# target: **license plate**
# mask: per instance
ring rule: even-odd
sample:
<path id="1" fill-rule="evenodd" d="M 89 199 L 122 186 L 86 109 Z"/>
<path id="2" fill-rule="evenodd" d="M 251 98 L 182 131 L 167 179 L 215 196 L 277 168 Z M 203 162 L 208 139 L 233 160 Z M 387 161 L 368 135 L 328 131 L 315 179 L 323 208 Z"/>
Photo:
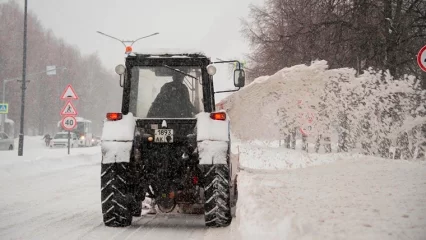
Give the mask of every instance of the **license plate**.
<path id="1" fill-rule="evenodd" d="M 155 135 L 154 142 L 167 143 L 167 138 L 170 137 L 170 142 L 173 142 L 173 129 L 155 129 Z"/>

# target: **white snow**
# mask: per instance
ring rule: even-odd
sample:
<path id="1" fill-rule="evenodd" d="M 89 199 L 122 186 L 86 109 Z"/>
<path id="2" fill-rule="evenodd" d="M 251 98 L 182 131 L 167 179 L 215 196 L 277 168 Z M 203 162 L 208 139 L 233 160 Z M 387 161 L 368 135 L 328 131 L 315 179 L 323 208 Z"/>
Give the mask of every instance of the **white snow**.
<path id="1" fill-rule="evenodd" d="M 135 129 L 136 125 L 136 121 L 131 112 L 130 111 L 127 115 L 123 115 L 121 120 L 111 121 L 105 120 L 101 139 L 102 139 L 101 147 L 102 151 L 102 163 L 107 164 L 107 163 L 122 162 L 129 162 L 130 160 L 131 149 L 133 144 L 134 134 Z"/>
<path id="2" fill-rule="evenodd" d="M 202 239 L 209 240 L 230 239 L 243 240 L 260 239 L 380 239 L 424 239 L 426 232 L 426 162 L 388 160 L 370 157 L 360 158 L 339 154 L 323 156 L 316 159 L 298 155 L 295 151 L 277 148 L 274 144 L 262 146 L 259 141 L 252 143 L 242 142 L 234 138 L 233 154 L 240 150 L 240 164 L 245 170 L 238 172 L 239 196 L 237 207 L 237 216 L 229 227 L 214 229 L 204 228 L 204 215 L 163 215 L 135 217 L 131 226 L 126 228 L 108 228 L 103 225 L 100 201 L 100 147 L 71 149 L 71 155 L 67 155 L 66 149 L 50 149 L 44 146 L 43 137 L 29 137 L 25 136 L 24 157 L 17 157 L 17 150 L 0 152 L 0 239 Z M 271 158 L 272 166 L 268 165 L 266 158 Z M 296 164 L 290 165 L 293 159 L 297 159 Z M 280 165 L 279 161 L 289 162 Z"/>
<path id="3" fill-rule="evenodd" d="M 156 49 L 150 48 L 138 48 L 138 49 L 133 52 L 133 53 L 138 54 L 147 54 L 154 55 L 171 54 L 169 55 L 178 54 L 204 54 L 202 50 L 198 49 L 194 49 L 192 48 L 188 49 L 184 49 L 164 48 L 154 48 Z"/>
<path id="4" fill-rule="evenodd" d="M 210 113 L 203 112 L 196 115 L 197 120 L 197 141 L 211 140 L 212 141 L 229 141 L 229 115 L 224 121 L 220 120 L 214 120 L 210 118 Z M 219 111 L 222 112 L 227 112 L 223 111 Z"/>
<path id="5" fill-rule="evenodd" d="M 199 154 L 200 160 L 200 164 L 227 164 L 227 156 L 228 144 L 230 139 L 229 128 L 229 115 L 224 121 L 220 120 L 214 120 L 210 118 L 210 113 L 204 113 L 204 112 L 197 115 L 197 143 Z"/>
<path id="6" fill-rule="evenodd" d="M 132 141 L 128 142 L 119 142 L 107 141 L 103 141 L 101 145 L 103 155 L 102 158 L 102 163 L 107 164 L 107 163 L 122 162 L 129 162 L 130 160 L 131 148 L 132 150 L 133 143 Z"/>
<path id="7" fill-rule="evenodd" d="M 70 148 L 70 155 L 68 155 L 68 148 L 52 149 L 46 146 L 43 139 L 43 136 L 25 136 L 24 141 L 24 149 L 22 158 L 17 156 L 18 140 L 15 138 L 15 150 L 11 151 L 0 151 L 0 179 L 9 179 L 9 180 L 36 175 L 41 175 L 47 172 L 52 172 L 64 169 L 70 169 L 74 167 L 88 165 L 100 164 L 100 147 L 82 148 Z M 1 184 L 5 184 L 4 180 Z"/>
<path id="8" fill-rule="evenodd" d="M 136 124 L 136 122 L 131 112 L 130 111 L 127 115 L 123 115 L 122 119 L 117 121 L 110 121 L 106 120 L 105 119 L 103 128 L 102 137 L 101 136 L 102 141 L 132 141 L 134 137 L 134 132 Z"/>
<path id="9" fill-rule="evenodd" d="M 241 143 L 240 149 L 246 149 L 240 156 L 240 165 L 246 171 L 241 171 L 238 176 L 239 190 L 239 200 L 237 204 L 237 214 L 238 228 L 241 239 L 397 239 L 423 239 L 426 234 L 426 167 L 426 162 L 416 162 L 389 160 L 371 157 L 352 156 L 347 154 L 330 154 L 315 158 L 301 155 L 295 151 L 284 149 L 272 149 L 272 151 L 255 145 Z"/>
<path id="10" fill-rule="evenodd" d="M 232 118 L 231 129 L 238 138 L 249 141 L 254 139 L 272 141 L 283 140 L 293 129 L 301 127 L 305 129 L 313 128 L 309 132 L 308 142 L 314 142 L 318 136 L 332 136 L 332 144 L 337 143 L 336 138 L 339 132 L 346 132 L 349 139 L 356 140 L 352 143 L 347 143 L 350 149 L 370 155 L 376 154 L 381 147 L 382 139 L 390 139 L 393 143 L 393 147 L 399 147 L 398 138 L 408 133 L 407 145 L 414 146 L 418 150 L 419 144 L 426 142 L 426 137 L 417 134 L 425 122 L 426 110 L 426 91 L 420 89 L 418 82 L 413 76 L 404 76 L 399 79 L 395 79 L 387 72 L 376 71 L 368 69 L 358 75 L 356 70 L 348 68 L 330 69 L 326 61 L 314 61 L 308 66 L 303 64 L 282 69 L 271 76 L 264 76 L 258 78 L 239 91 L 232 94 L 221 101 L 217 106 L 224 109 Z M 405 152 L 402 157 L 406 159 L 417 159 L 418 155 Z M 369 149 L 361 148 L 361 144 L 370 145 Z M 391 117 L 398 116 L 397 120 Z"/>
<path id="11" fill-rule="evenodd" d="M 200 164 L 227 164 L 227 158 L 228 142 L 222 141 L 213 141 L 205 140 L 197 143 L 200 161 Z"/>
<path id="12" fill-rule="evenodd" d="M 306 152 L 282 148 L 271 148 L 271 147 L 243 144 L 238 149 L 240 156 L 240 165 L 245 168 L 251 169 L 274 170 L 290 169 L 303 168 L 309 166 L 313 166 L 333 162 L 345 155 L 343 154 L 324 154 L 306 153 Z M 363 156 L 352 155 L 353 158 L 362 158 Z"/>

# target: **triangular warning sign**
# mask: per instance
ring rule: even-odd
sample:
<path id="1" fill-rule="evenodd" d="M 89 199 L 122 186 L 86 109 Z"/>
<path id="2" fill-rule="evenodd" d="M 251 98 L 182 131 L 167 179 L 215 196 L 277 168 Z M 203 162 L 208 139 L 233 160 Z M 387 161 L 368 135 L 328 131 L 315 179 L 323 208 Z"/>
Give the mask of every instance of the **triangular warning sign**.
<path id="1" fill-rule="evenodd" d="M 61 100 L 70 99 L 78 99 L 78 97 L 76 93 L 70 83 L 65 89 L 62 95 L 61 96 Z"/>
<path id="2" fill-rule="evenodd" d="M 73 102 L 69 101 L 67 103 L 62 109 L 60 114 L 63 116 L 72 115 L 76 115 L 78 114 L 76 109 L 72 103 Z"/>

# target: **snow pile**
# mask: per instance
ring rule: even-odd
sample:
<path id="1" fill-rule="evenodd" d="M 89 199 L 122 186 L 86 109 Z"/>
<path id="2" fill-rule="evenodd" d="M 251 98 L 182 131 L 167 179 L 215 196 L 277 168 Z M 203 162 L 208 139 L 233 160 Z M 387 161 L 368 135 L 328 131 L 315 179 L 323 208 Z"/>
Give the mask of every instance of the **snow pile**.
<path id="1" fill-rule="evenodd" d="M 69 156 L 67 148 L 63 148 L 51 149 L 45 146 L 41 136 L 25 136 L 24 141 L 24 147 L 23 156 L 18 156 L 17 151 L 18 142 L 16 140 L 15 144 L 16 148 L 12 151 L 0 151 L 0 178 L 4 179 L 24 177 L 36 175 L 40 175 L 43 173 L 54 172 L 59 170 L 88 165 L 96 165 L 100 164 L 101 155 L 99 147 L 81 148 L 71 148 Z"/>
<path id="2" fill-rule="evenodd" d="M 253 170 L 283 170 L 303 168 L 311 166 L 315 166 L 330 163 L 344 159 L 361 159 L 366 157 L 362 155 L 350 153 L 331 153 L 325 154 L 311 153 L 280 147 L 278 142 L 247 141 L 242 141 L 238 139 L 233 135 L 231 135 L 232 140 L 231 149 L 232 154 L 237 155 L 240 169 Z"/>
<path id="3" fill-rule="evenodd" d="M 299 65 L 283 69 L 271 76 L 260 77 L 246 87 L 222 100 L 218 105 L 228 112 L 232 120 L 231 125 L 232 130 L 237 137 L 243 140 L 281 140 L 300 127 L 305 129 L 309 136 L 308 142 L 314 142 L 317 138 L 332 137 L 338 134 L 339 144 L 339 150 L 346 151 L 354 149 L 362 149 L 363 154 L 385 156 L 390 146 L 395 146 L 402 149 L 401 157 L 405 159 L 414 159 L 422 156 L 417 154 L 422 145 L 426 143 L 426 136 L 421 134 L 421 127 L 426 121 L 426 91 L 422 91 L 418 80 L 411 76 L 404 76 L 400 79 L 395 79 L 387 72 L 375 71 L 370 68 L 359 76 L 353 68 L 328 69 L 327 61 L 314 61 L 310 66 Z"/>
<path id="4" fill-rule="evenodd" d="M 240 167 L 251 169 L 273 170 L 292 169 L 301 168 L 334 162 L 340 158 L 339 154 L 325 154 L 305 153 L 307 152 L 283 148 L 271 148 L 264 146 L 259 146 L 248 144 L 244 144 L 239 147 L 239 159 Z"/>

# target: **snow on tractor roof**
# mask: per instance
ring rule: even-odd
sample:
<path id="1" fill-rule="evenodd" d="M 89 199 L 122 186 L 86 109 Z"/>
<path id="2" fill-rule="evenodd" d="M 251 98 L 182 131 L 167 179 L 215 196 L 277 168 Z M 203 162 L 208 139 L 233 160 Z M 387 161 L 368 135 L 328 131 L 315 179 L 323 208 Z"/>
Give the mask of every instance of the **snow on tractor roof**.
<path id="1" fill-rule="evenodd" d="M 205 56 L 204 52 L 202 50 L 196 49 L 175 49 L 163 48 L 160 48 L 156 49 L 141 49 L 132 53 L 131 55 L 153 55 L 149 57 L 157 57 L 165 55 L 172 55 L 169 57 L 182 58 L 187 58 L 189 57 L 184 55 L 193 55 L 193 54 Z"/>

